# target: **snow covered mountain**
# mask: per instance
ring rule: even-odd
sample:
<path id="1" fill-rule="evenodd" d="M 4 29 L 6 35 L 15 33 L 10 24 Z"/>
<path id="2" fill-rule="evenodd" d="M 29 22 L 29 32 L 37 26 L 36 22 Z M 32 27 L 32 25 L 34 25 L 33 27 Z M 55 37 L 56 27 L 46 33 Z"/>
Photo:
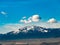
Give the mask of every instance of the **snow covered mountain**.
<path id="1" fill-rule="evenodd" d="M 18 29 L 20 31 L 15 32 L 17 31 L 11 31 L 11 33 L 19 33 L 24 32 L 22 33 L 27 33 L 31 32 L 31 33 L 35 32 L 39 32 L 46 33 L 54 31 L 60 31 L 60 28 L 46 28 L 38 26 L 32 26 L 34 25 L 30 26 L 26 26 Z"/>
<path id="2" fill-rule="evenodd" d="M 33 31 L 42 32 L 48 32 L 48 30 L 45 30 L 47 29 L 39 26 L 27 26 L 25 27 L 24 27 L 20 29 L 19 28 L 20 32 L 28 32 L 30 31 L 35 32 Z"/>
<path id="3" fill-rule="evenodd" d="M 26 26 L 18 29 L 20 31 L 16 32 L 12 31 L 5 34 L 0 34 L 0 41 L 2 39 L 4 40 L 7 39 L 5 40 L 10 39 L 22 39 L 35 38 L 50 38 L 55 37 L 53 38 L 60 37 L 60 28 L 46 28 L 38 26 L 32 26 L 34 25 L 30 26 Z"/>

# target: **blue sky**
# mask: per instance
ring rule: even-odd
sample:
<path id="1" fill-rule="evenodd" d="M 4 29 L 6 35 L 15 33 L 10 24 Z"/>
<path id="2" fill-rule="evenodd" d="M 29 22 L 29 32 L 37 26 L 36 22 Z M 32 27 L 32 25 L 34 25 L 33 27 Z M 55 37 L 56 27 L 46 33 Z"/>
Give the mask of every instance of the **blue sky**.
<path id="1" fill-rule="evenodd" d="M 60 21 L 60 0 L 0 0 L 0 25 L 1 27 L 4 23 L 4 25 L 7 24 L 12 23 L 16 24 L 14 23 L 19 23 L 19 21 L 22 17 L 26 16 L 27 18 L 33 15 L 37 14 L 41 17 L 43 21 L 46 21 L 50 19 L 50 18 L 54 18 L 58 21 Z"/>

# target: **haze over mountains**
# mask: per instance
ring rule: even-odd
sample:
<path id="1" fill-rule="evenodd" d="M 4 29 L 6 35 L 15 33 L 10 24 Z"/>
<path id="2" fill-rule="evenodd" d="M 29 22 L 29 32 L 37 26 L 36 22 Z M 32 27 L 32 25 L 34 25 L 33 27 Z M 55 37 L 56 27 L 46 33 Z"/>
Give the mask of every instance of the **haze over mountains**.
<path id="1" fill-rule="evenodd" d="M 5 34 L 0 34 L 0 40 L 11 40 L 14 39 L 12 40 L 21 39 L 27 39 L 40 38 L 53 38 L 60 37 L 60 28 L 46 28 L 38 26 L 37 26 L 31 25 L 33 26 L 26 26 L 18 29 L 18 31 L 12 31 Z"/>

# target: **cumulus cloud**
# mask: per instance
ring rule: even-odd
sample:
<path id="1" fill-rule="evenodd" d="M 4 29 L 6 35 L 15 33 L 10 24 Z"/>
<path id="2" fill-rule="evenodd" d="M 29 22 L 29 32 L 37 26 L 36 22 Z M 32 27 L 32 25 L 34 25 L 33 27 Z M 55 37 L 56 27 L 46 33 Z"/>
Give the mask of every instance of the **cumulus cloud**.
<path id="1" fill-rule="evenodd" d="M 24 19 L 20 20 L 20 22 L 27 23 L 35 22 L 39 22 L 41 18 L 40 17 L 39 15 L 34 15 L 28 18 L 29 19 Z M 24 18 L 26 18 L 25 16 Z"/>
<path id="2" fill-rule="evenodd" d="M 32 18 L 33 23 L 34 22 L 38 22 L 40 20 L 40 16 L 38 15 L 33 15 Z"/>
<path id="3" fill-rule="evenodd" d="M 25 23 L 31 23 L 33 21 L 29 20 L 20 20 L 20 22 Z"/>
<path id="4" fill-rule="evenodd" d="M 57 22 L 55 18 L 52 18 L 47 21 L 50 23 L 56 23 Z"/>

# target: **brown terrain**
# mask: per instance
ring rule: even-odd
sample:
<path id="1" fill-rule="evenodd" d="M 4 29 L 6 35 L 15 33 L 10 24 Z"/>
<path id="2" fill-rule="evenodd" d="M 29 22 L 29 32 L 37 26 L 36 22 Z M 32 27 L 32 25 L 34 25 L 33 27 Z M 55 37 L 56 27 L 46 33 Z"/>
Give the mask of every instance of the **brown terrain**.
<path id="1" fill-rule="evenodd" d="M 27 39 L 15 40 L 10 40 L 0 41 L 0 45 L 60 45 L 60 38 L 43 38 L 45 39 L 41 38 L 43 39 Z"/>

